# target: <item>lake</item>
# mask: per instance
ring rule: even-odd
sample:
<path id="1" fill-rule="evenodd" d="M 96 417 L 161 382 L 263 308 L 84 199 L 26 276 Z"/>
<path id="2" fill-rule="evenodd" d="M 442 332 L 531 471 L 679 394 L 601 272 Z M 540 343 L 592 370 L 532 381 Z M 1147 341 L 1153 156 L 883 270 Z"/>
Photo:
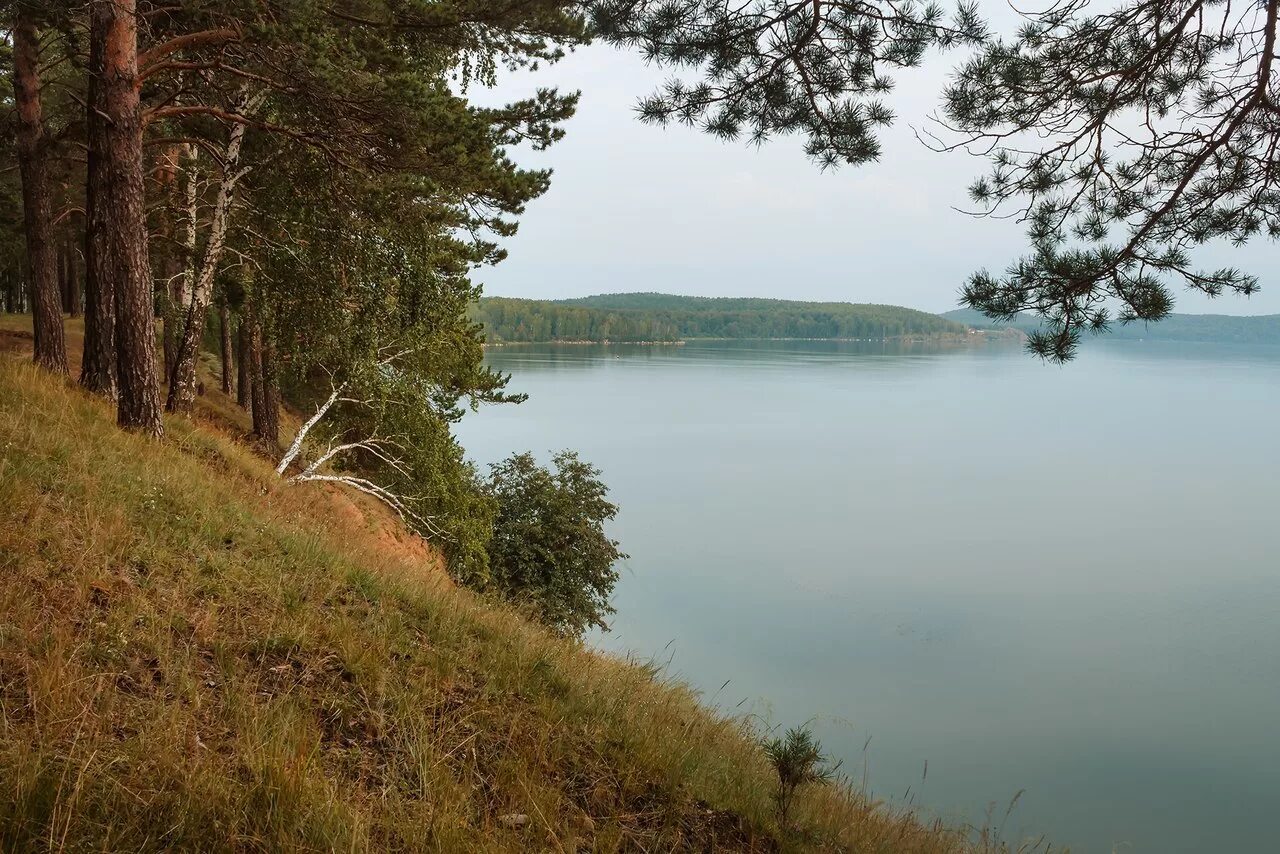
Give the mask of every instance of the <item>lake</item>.
<path id="1" fill-rule="evenodd" d="M 811 720 L 826 749 L 876 795 L 955 822 L 983 823 L 990 804 L 1007 840 L 1041 836 L 1079 852 L 1202 852 L 1274 850 L 1280 795 L 1280 349 L 1092 341 L 1068 367 L 1046 366 L 1008 342 L 940 350 L 924 345 L 821 342 L 716 342 L 664 347 L 531 346 L 494 349 L 488 359 L 531 398 L 520 407 L 490 407 L 464 419 L 459 435 L 473 458 L 484 464 L 519 450 L 575 449 L 602 470 L 621 512 L 611 531 L 630 555 L 616 592 L 613 633 L 591 638 L 604 649 L 656 658 L 722 708 L 788 726 Z"/>

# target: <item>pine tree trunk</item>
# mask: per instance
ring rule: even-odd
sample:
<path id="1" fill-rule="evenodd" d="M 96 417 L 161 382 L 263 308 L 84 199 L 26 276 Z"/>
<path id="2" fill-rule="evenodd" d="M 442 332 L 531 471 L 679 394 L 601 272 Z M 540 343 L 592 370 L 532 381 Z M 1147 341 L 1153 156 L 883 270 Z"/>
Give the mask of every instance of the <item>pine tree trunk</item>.
<path id="1" fill-rule="evenodd" d="M 279 422 L 280 396 L 274 343 L 269 334 L 263 334 L 260 351 L 262 370 L 263 400 L 262 415 L 259 419 L 255 411 L 256 431 L 266 451 L 274 458 L 279 452 Z"/>
<path id="2" fill-rule="evenodd" d="M 262 343 L 260 326 L 255 315 L 247 321 L 249 329 L 249 350 L 248 354 L 251 402 L 250 407 L 252 418 L 254 437 L 260 437 L 259 428 L 266 409 L 263 378 L 261 352 Z"/>
<path id="3" fill-rule="evenodd" d="M 246 308 L 241 314 L 238 327 L 237 382 L 237 402 L 245 411 L 250 411 L 252 407 L 252 387 L 251 364 L 252 359 L 251 328 Z"/>
<path id="4" fill-rule="evenodd" d="M 12 32 L 13 82 L 17 120 L 16 141 L 23 196 L 24 225 L 28 258 L 34 337 L 34 360 L 37 365 L 57 373 L 68 374 L 68 367 L 59 292 L 56 251 L 53 239 L 47 144 L 44 133 L 38 64 L 40 47 L 38 32 L 28 12 L 18 11 Z"/>
<path id="5" fill-rule="evenodd" d="M 58 288 L 61 313 L 70 314 L 71 301 L 70 284 L 67 265 L 68 257 L 66 245 L 59 242 L 55 253 Z"/>
<path id="6" fill-rule="evenodd" d="M 80 384 L 88 390 L 115 400 L 118 391 L 116 364 L 115 323 L 115 301 L 111 275 L 106 266 L 106 232 L 111 226 L 98 202 L 105 194 L 105 171 L 101 164 L 102 152 L 106 144 L 103 135 L 106 125 L 100 118 L 103 110 L 103 87 L 100 82 L 105 63 L 102 38 L 90 38 L 87 82 L 86 115 L 88 149 L 87 153 L 84 249 L 85 263 L 85 335 Z"/>
<path id="7" fill-rule="evenodd" d="M 273 456 L 278 453 L 279 411 L 280 398 L 275 363 L 274 348 L 269 336 L 264 334 L 260 319 L 255 315 L 251 321 L 250 346 L 253 434 L 263 449 Z"/>
<path id="8" fill-rule="evenodd" d="M 83 311 L 82 298 L 82 284 L 78 267 L 74 241 L 68 243 L 66 249 L 67 267 L 70 301 L 69 313 L 72 318 L 77 318 L 81 316 Z"/>
<path id="9" fill-rule="evenodd" d="M 221 347 L 221 369 L 222 391 L 229 396 L 233 391 L 233 350 L 230 309 L 224 298 L 219 307 Z"/>
<path id="10" fill-rule="evenodd" d="M 115 293 L 117 366 L 119 391 L 117 412 L 119 425 L 157 438 L 163 434 L 156 361 L 153 287 L 149 260 L 145 213 L 141 111 L 138 86 L 137 15 L 136 0 L 92 0 L 91 40 L 101 40 L 103 65 L 101 77 L 103 116 L 91 113 L 90 120 L 103 125 L 100 166 L 103 171 L 103 194 L 94 201 L 102 215 L 98 224 L 106 231 L 104 267 Z"/>

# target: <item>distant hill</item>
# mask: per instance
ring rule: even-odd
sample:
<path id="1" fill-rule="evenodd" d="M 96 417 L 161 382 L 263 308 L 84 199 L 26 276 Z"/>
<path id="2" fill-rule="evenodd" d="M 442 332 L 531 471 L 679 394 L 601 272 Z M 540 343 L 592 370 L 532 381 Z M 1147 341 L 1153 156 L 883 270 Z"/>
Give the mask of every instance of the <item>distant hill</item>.
<path id="1" fill-rule="evenodd" d="M 1133 340 L 1139 339 L 1163 341 L 1238 343 L 1280 343 L 1280 315 L 1246 316 L 1173 314 L 1161 322 L 1146 324 L 1138 322 L 1126 325 L 1115 324 L 1107 334 L 1114 338 Z M 973 309 L 958 309 L 944 313 L 942 317 L 980 329 L 1014 328 L 1024 332 L 1032 332 L 1041 326 L 1040 318 L 1025 313 L 1010 323 L 997 323 Z"/>
<path id="2" fill-rule="evenodd" d="M 673 342 L 691 339 L 872 339 L 964 335 L 967 327 L 933 314 L 895 306 L 863 304 L 803 302 L 771 299 L 690 297 L 655 293 L 630 293 L 551 301 L 493 297 L 481 299 L 472 309 L 472 318 L 484 325 L 490 342 L 610 341 L 615 342 Z"/>

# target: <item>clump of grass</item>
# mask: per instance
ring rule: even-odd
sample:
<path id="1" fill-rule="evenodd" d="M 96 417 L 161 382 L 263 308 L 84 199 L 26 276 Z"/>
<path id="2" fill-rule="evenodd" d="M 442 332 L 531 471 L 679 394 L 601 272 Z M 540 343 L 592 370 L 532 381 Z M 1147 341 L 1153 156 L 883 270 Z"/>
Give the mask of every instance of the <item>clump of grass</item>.
<path id="1" fill-rule="evenodd" d="M 807 850 L 964 854 L 978 850 L 964 833 L 880 805 L 845 785 L 797 786 L 788 813 L 814 830 L 809 841 L 796 841 L 777 824 L 775 767 L 746 721 L 713 715 L 687 687 L 562 639 L 451 584 L 431 555 L 388 536 L 389 519 L 322 488 L 281 486 L 270 468 L 219 421 L 170 419 L 163 443 L 120 432 L 111 405 L 0 353 L 0 719 L 0 850 L 433 850 L 442 851 Z"/>

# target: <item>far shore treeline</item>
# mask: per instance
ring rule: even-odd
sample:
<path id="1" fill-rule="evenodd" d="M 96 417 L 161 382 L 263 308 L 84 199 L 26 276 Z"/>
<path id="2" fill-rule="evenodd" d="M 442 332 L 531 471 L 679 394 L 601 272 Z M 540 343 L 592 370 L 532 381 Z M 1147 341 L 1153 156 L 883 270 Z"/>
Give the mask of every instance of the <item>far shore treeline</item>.
<path id="1" fill-rule="evenodd" d="M 487 343 L 578 342 L 607 342 L 657 343 L 699 339 L 874 339 L 965 335 L 967 327 L 933 314 L 900 307 L 868 304 L 799 302 L 773 299 L 692 297 L 650 293 L 604 295 L 557 301 L 487 297 L 472 305 L 471 317 L 484 326 Z"/>
<path id="2" fill-rule="evenodd" d="M 471 304 L 470 318 L 483 326 L 486 343 L 673 343 L 697 339 L 824 339 L 829 340 L 944 339 L 976 332 L 1005 332 L 1026 337 L 1044 328 L 1043 319 L 1024 313 L 1009 321 L 993 321 L 975 310 L 961 309 L 938 315 L 902 307 L 874 304 L 808 302 L 758 298 L 682 296 L 648 292 L 612 294 L 557 300 L 486 297 Z M 1113 324 L 1106 330 L 1114 338 L 1211 343 L 1280 344 L 1280 315 L 1248 316 L 1172 314 L 1159 324 Z"/>
<path id="3" fill-rule="evenodd" d="M 1106 331 L 1109 337 L 1120 339 L 1199 343 L 1280 344 L 1280 315 L 1264 315 L 1254 316 L 1171 314 L 1159 323 L 1134 322 L 1126 324 L 1111 324 Z M 992 321 L 980 312 L 970 309 L 956 309 L 941 316 L 980 330 L 1014 329 L 1026 335 L 1044 329 L 1043 319 L 1024 312 L 1008 321 Z"/>

